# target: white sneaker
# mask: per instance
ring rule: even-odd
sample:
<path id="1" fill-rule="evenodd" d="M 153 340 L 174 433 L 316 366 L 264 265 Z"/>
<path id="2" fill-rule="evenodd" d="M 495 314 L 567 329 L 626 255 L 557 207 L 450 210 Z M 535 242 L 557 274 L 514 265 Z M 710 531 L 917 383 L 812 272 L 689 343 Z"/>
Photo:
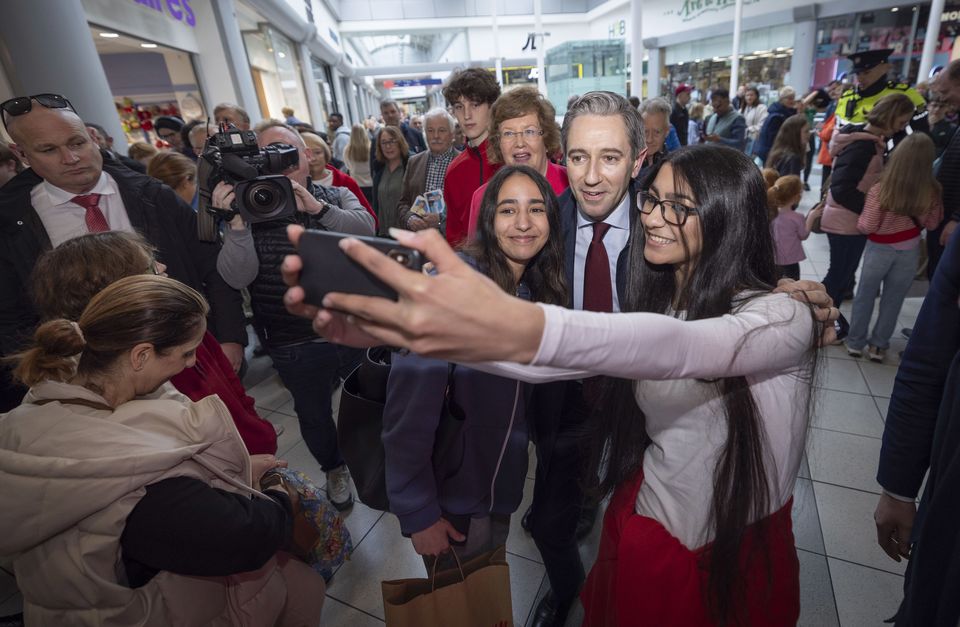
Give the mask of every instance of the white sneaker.
<path id="1" fill-rule="evenodd" d="M 860 358 L 863 354 L 861 349 L 854 348 L 847 343 L 846 348 L 848 355 L 853 357 Z"/>
<path id="2" fill-rule="evenodd" d="M 869 346 L 867 350 L 867 357 L 873 362 L 883 362 L 885 355 L 885 349 L 879 348 L 873 346 Z"/>
<path id="3" fill-rule="evenodd" d="M 351 478 L 347 466 L 344 464 L 337 468 L 326 473 L 326 479 L 327 483 L 326 488 L 328 498 L 331 502 L 339 511 L 343 511 L 352 507 L 354 501 L 350 486 L 350 482 Z"/>

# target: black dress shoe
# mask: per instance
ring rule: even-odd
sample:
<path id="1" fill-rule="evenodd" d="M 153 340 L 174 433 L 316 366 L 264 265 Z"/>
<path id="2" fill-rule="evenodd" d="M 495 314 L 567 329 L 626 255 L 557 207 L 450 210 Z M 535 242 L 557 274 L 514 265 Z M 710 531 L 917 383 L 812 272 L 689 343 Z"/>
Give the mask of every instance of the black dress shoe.
<path id="1" fill-rule="evenodd" d="M 536 607 L 531 625 L 531 627 L 563 627 L 573 600 L 569 600 L 564 603 L 558 602 L 551 589 L 541 600 Z"/>
<path id="2" fill-rule="evenodd" d="M 590 534 L 596 521 L 598 511 L 598 507 L 585 507 L 587 506 L 581 508 L 580 516 L 577 523 L 575 540 L 580 541 Z"/>
<path id="3" fill-rule="evenodd" d="M 521 526 L 524 531 L 528 533 L 532 533 L 532 525 L 531 521 L 532 511 L 532 504 L 525 512 L 521 520 Z"/>

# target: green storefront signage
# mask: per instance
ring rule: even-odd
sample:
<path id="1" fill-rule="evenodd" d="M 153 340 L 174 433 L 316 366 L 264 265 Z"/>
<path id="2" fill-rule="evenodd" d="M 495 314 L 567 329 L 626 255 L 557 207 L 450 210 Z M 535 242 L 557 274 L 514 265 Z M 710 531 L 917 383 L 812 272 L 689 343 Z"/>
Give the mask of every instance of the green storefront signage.
<path id="1" fill-rule="evenodd" d="M 736 0 L 679 0 L 677 9 L 665 11 L 664 15 L 676 15 L 683 22 L 688 22 L 696 19 L 702 15 L 709 12 L 715 12 L 734 7 Z M 744 5 L 755 4 L 761 0 L 743 0 Z"/>

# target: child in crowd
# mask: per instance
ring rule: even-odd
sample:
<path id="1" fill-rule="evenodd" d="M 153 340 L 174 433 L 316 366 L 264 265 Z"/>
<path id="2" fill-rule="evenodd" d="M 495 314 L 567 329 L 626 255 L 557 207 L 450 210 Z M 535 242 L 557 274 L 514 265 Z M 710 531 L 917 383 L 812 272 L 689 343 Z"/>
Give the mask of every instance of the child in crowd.
<path id="1" fill-rule="evenodd" d="M 809 124 L 804 114 L 796 114 L 787 119 L 783 124 L 778 132 L 766 162 L 766 167 L 776 169 L 781 176 L 793 175 L 800 175 L 803 171 L 808 149 Z"/>
<path id="2" fill-rule="evenodd" d="M 767 195 L 771 221 L 770 226 L 775 245 L 775 255 L 779 277 L 800 280 L 800 261 L 806 259 L 802 244 L 810 235 L 811 227 L 815 219 L 823 213 L 821 208 L 810 211 L 805 218 L 796 211 L 803 194 L 802 180 L 796 175 L 778 177 L 771 186 L 768 177 L 769 169 L 764 169 L 764 176 L 768 183 Z"/>
<path id="3" fill-rule="evenodd" d="M 933 163 L 936 152 L 933 142 L 927 134 L 914 133 L 903 140 L 893 152 L 879 181 L 870 188 L 856 226 L 861 233 L 868 235 L 857 292 L 854 299 L 850 332 L 846 342 L 849 355 L 860 357 L 865 349 L 870 360 L 882 362 L 903 303 L 917 270 L 921 229 L 932 231 L 939 225 L 943 214 L 941 187 L 933 173 Z M 883 285 L 878 318 L 869 339 L 868 328 L 876 298 Z"/>

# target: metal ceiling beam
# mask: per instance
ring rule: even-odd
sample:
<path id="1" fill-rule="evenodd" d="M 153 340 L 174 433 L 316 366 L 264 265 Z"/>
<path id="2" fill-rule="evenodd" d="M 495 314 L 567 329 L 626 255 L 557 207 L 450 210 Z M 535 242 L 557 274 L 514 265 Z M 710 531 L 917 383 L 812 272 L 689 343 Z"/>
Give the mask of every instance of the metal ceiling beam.
<path id="1" fill-rule="evenodd" d="M 493 67 L 495 63 L 493 58 L 485 60 L 474 60 L 462 62 L 433 63 L 410 64 L 394 66 L 355 67 L 355 75 L 360 76 L 387 77 L 392 78 L 400 75 L 427 74 L 435 72 L 450 71 L 465 67 Z M 516 66 L 536 66 L 537 62 L 535 57 L 528 58 L 504 59 L 502 63 L 504 67 Z"/>

